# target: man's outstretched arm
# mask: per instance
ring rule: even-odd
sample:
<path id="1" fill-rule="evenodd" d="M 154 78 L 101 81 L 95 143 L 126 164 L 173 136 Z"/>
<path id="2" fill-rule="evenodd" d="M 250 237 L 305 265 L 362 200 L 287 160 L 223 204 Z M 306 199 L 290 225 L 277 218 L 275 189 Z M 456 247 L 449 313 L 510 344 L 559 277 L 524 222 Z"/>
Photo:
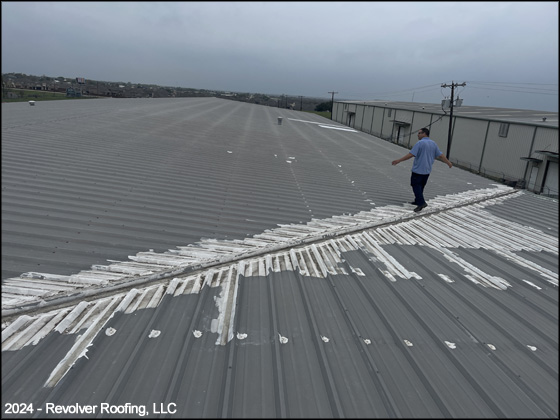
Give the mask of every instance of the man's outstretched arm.
<path id="1" fill-rule="evenodd" d="M 396 165 L 401 162 L 409 159 L 413 157 L 414 157 L 414 155 L 410 153 L 407 154 L 399 159 L 392 161 L 392 165 Z"/>
<path id="2" fill-rule="evenodd" d="M 447 164 L 449 168 L 452 168 L 453 165 L 452 164 L 446 157 L 444 154 L 442 154 L 437 158 Z"/>

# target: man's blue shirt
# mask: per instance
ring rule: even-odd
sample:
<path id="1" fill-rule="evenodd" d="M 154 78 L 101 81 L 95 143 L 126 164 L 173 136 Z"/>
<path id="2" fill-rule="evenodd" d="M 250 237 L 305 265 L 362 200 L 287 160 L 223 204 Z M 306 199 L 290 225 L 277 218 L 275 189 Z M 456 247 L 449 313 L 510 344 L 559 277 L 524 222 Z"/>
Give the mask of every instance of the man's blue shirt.
<path id="1" fill-rule="evenodd" d="M 412 172 L 419 174 L 430 174 L 434 160 L 442 154 L 437 144 L 428 137 L 424 137 L 416 143 L 410 151 L 411 154 L 415 156 L 412 168 Z"/>

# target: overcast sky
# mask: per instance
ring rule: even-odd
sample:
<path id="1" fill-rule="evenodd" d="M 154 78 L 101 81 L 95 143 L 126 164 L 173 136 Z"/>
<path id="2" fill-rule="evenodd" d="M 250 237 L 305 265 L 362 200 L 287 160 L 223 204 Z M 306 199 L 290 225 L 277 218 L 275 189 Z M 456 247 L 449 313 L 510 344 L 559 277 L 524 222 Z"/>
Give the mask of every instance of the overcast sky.
<path id="1" fill-rule="evenodd" d="M 188 2 L 9 2 L 2 2 L 2 73 L 12 72 L 47 76 L 82 77 L 92 80 L 139 83 L 202 89 L 331 98 L 330 92 L 336 92 L 335 99 L 392 100 L 437 103 L 450 95 L 450 89 L 441 87 L 443 83 L 466 82 L 466 87 L 457 89 L 464 105 L 475 105 L 558 111 L 558 2 Z"/>

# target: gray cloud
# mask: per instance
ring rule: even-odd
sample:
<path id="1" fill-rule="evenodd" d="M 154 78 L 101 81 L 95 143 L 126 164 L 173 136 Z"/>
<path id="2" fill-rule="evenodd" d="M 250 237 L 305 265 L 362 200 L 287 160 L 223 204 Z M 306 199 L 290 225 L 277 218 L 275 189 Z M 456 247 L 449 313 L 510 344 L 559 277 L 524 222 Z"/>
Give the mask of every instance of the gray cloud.
<path id="1" fill-rule="evenodd" d="M 558 2 L 152 2 L 2 2 L 2 71 L 54 76 L 81 77 L 98 80 L 146 83 L 208 89 L 328 97 L 328 91 L 338 91 L 338 98 L 406 100 L 437 102 L 447 93 L 438 86 L 449 81 L 508 82 L 512 87 L 496 90 L 484 90 L 469 86 L 463 92 L 465 104 L 557 110 L 558 56 Z"/>

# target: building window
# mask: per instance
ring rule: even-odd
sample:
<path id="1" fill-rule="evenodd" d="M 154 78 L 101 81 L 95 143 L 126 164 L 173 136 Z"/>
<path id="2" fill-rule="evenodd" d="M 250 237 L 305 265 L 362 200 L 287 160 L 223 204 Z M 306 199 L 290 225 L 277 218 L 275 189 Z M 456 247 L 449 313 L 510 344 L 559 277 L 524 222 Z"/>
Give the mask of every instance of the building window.
<path id="1" fill-rule="evenodd" d="M 498 135 L 501 137 L 507 137 L 509 128 L 509 123 L 501 123 Z"/>

